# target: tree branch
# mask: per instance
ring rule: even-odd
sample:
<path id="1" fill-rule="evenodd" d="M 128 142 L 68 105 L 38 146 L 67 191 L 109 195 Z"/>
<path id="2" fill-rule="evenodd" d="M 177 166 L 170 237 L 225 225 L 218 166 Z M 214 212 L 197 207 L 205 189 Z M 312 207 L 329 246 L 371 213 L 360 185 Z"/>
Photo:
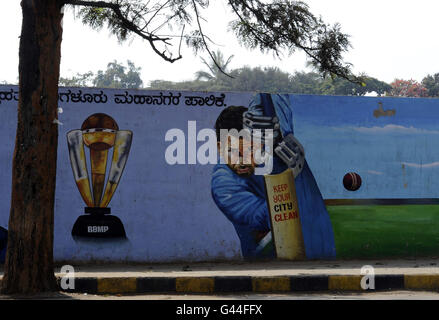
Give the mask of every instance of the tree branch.
<path id="1" fill-rule="evenodd" d="M 64 4 L 67 4 L 77 6 L 86 6 L 98 8 L 104 8 L 111 9 L 116 15 L 120 22 L 121 26 L 132 32 L 136 34 L 142 38 L 148 41 L 153 51 L 165 60 L 172 63 L 182 58 L 180 52 L 177 58 L 173 58 L 167 55 L 166 56 L 166 51 L 160 52 L 155 45 L 155 41 L 160 41 L 166 44 L 170 44 L 166 41 L 170 40 L 170 38 L 162 38 L 155 35 L 151 33 L 145 33 L 140 30 L 135 24 L 124 16 L 121 10 L 121 6 L 116 3 L 112 3 L 104 1 L 93 1 L 71 0 L 65 0 Z"/>
<path id="2" fill-rule="evenodd" d="M 194 6 L 194 10 L 196 17 L 197 22 L 199 31 L 200 31 L 201 38 L 207 51 L 209 55 L 220 72 L 227 76 L 231 78 L 235 78 L 234 77 L 226 73 L 217 62 L 209 48 L 206 42 L 205 37 L 202 30 L 201 23 L 200 23 L 198 10 L 196 4 L 194 0 L 192 0 L 193 6 Z"/>
<path id="3" fill-rule="evenodd" d="M 258 33 L 258 30 L 254 30 L 256 29 L 248 23 L 247 22 L 241 15 L 239 11 L 232 2 L 233 1 L 228 1 L 228 2 L 232 9 L 238 17 L 241 22 L 245 24 L 250 28 L 253 35 L 258 41 L 262 43 L 266 46 L 271 48 L 272 47 L 271 43 L 269 43 L 260 37 Z M 279 55 L 277 48 L 273 47 L 272 49 L 276 54 L 278 57 Z M 264 32 L 265 35 L 268 35 L 266 34 L 268 33 Z"/>
<path id="4" fill-rule="evenodd" d="M 314 23 L 314 25 L 306 24 L 307 32 L 303 32 L 307 35 L 306 41 L 301 40 L 299 36 L 292 37 L 287 33 L 285 33 L 278 29 L 274 29 L 271 24 L 267 21 L 266 16 L 253 6 L 251 0 L 249 4 L 246 0 L 239 3 L 243 6 L 243 10 L 249 10 L 250 12 L 262 26 L 263 29 L 258 29 L 256 28 L 240 14 L 239 10 L 235 5 L 234 1 L 228 0 L 229 4 L 242 23 L 256 40 L 258 42 L 264 47 L 273 51 L 279 57 L 279 51 L 278 47 L 291 46 L 295 47 L 304 51 L 306 55 L 319 65 L 323 66 L 328 63 L 314 53 L 321 51 L 321 47 L 317 46 L 313 46 L 313 41 L 312 34 L 309 29 L 310 28 L 314 29 L 321 26 L 318 21 L 307 9 L 307 4 L 303 13 Z M 355 83 L 362 83 L 355 76 L 351 77 L 340 67 L 331 64 L 326 70 L 340 77 Z M 271 34 L 265 31 L 267 29 L 273 32 L 275 31 L 277 36 L 274 39 Z M 300 30 L 301 26 L 295 26 L 295 29 Z M 261 37 L 261 34 L 266 36 L 267 39 Z"/>
<path id="5" fill-rule="evenodd" d="M 75 5 L 84 6 L 94 7 L 99 8 L 107 8 L 111 9 L 120 8 L 119 4 L 103 1 L 92 1 L 72 0 L 65 0 L 64 3 L 65 4 Z"/>

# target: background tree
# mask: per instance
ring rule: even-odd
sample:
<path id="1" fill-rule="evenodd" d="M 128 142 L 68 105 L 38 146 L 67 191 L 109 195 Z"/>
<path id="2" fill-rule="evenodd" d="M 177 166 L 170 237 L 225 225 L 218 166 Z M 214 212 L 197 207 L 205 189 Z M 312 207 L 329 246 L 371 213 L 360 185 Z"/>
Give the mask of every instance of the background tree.
<path id="1" fill-rule="evenodd" d="M 13 164 L 11 205 L 9 222 L 8 245 L 2 288 L 5 293 L 28 293 L 55 290 L 56 286 L 53 267 L 53 222 L 58 136 L 58 89 L 61 52 L 63 7 L 67 5 L 80 7 L 78 14 L 84 23 L 96 29 L 106 26 L 121 42 L 133 36 L 141 37 L 157 55 L 169 62 L 174 62 L 182 58 L 180 51 L 182 40 L 197 53 L 205 49 L 212 59 L 211 44 L 202 27 L 202 10 L 209 6 L 209 0 L 109 0 L 105 1 L 67 0 L 21 0 L 23 18 L 19 52 L 19 91 L 18 116 Z M 343 62 L 342 56 L 349 46 L 348 36 L 342 33 L 338 25 L 330 26 L 314 16 L 304 2 L 285 0 L 274 0 L 269 2 L 260 0 L 224 0 L 234 13 L 236 18 L 232 23 L 232 28 L 241 43 L 250 48 L 271 51 L 280 56 L 284 51 L 291 53 L 298 49 L 303 50 L 319 72 L 335 74 L 346 78 L 351 77 L 350 65 Z"/>
<path id="2" fill-rule="evenodd" d="M 408 80 L 398 79 L 394 79 L 396 80 L 390 84 L 392 88 L 389 94 L 390 96 L 407 97 L 428 97 L 428 90 L 421 84 L 415 80 L 412 79 Z"/>
<path id="3" fill-rule="evenodd" d="M 437 73 L 433 75 L 427 75 L 422 81 L 422 85 L 427 89 L 429 98 L 430 97 L 439 97 L 439 73 Z"/>
<path id="4" fill-rule="evenodd" d="M 203 64 L 208 68 L 209 72 L 201 70 L 195 73 L 196 80 L 211 80 L 218 79 L 222 76 L 227 74 L 229 65 L 234 56 L 232 55 L 225 60 L 223 54 L 219 49 L 212 53 L 212 59 L 210 63 L 206 62 L 206 61 L 202 56 L 201 59 Z"/>
<path id="5" fill-rule="evenodd" d="M 143 86 L 143 82 L 141 79 L 141 68 L 135 66 L 135 64 L 129 60 L 127 60 L 127 67 L 115 60 L 107 64 L 107 70 L 98 70 L 96 74 L 91 71 L 82 74 L 78 73 L 70 78 L 66 78 L 60 77 L 59 84 L 64 86 L 83 87 L 115 88 L 124 89 L 138 89 Z"/>
<path id="6" fill-rule="evenodd" d="M 244 67 L 230 70 L 229 73 L 232 77 L 227 77 L 222 74 L 219 77 L 204 81 L 195 80 L 191 81 L 173 82 L 158 80 L 151 81 L 149 89 L 164 90 L 176 90 L 229 91 L 260 91 L 274 93 L 318 94 L 319 95 L 349 95 L 362 96 L 370 92 L 375 92 L 380 96 L 390 92 L 391 86 L 385 82 L 363 74 L 361 78 L 363 84 L 354 83 L 339 77 L 330 78 L 329 76 L 323 79 L 322 75 L 314 72 L 297 72 L 290 74 L 273 67 Z"/>
<path id="7" fill-rule="evenodd" d="M 391 86 L 388 84 L 377 79 L 363 74 L 361 77 L 361 84 L 355 83 L 352 82 L 340 77 L 330 78 L 332 77 L 327 77 L 321 84 L 320 94 L 329 95 L 342 95 L 363 96 L 368 93 L 372 92 L 376 92 L 380 96 L 385 94 L 391 90 Z"/>
<path id="8" fill-rule="evenodd" d="M 147 88 L 153 90 L 179 90 L 202 91 L 214 91 L 211 89 L 213 85 L 211 81 L 192 80 L 177 82 L 170 81 L 164 80 L 152 80 Z"/>
<path id="9" fill-rule="evenodd" d="M 260 91 L 274 93 L 284 93 L 289 92 L 290 84 L 289 74 L 280 70 L 278 67 L 267 67 L 263 68 L 259 67 L 243 67 L 232 71 L 231 74 L 234 77 L 226 80 L 233 91 Z"/>
<path id="10" fill-rule="evenodd" d="M 307 94 L 321 94 L 321 87 L 324 79 L 321 75 L 315 72 L 296 72 L 290 76 L 291 89 L 290 93 Z"/>
<path id="11" fill-rule="evenodd" d="M 289 74 L 280 70 L 276 67 L 253 67 L 245 66 L 237 69 L 227 70 L 229 76 L 219 73 L 216 77 L 212 77 L 208 80 L 198 80 L 178 82 L 173 82 L 158 80 L 151 81 L 148 89 L 165 90 L 183 90 L 206 91 L 260 91 L 276 93 L 282 92 L 284 93 L 291 92 L 291 80 Z"/>
<path id="12" fill-rule="evenodd" d="M 134 63 L 128 60 L 127 62 L 128 68 L 120 64 L 115 60 L 107 65 L 107 69 L 105 71 L 99 70 L 97 74 L 93 80 L 93 86 L 97 87 L 106 88 L 116 88 L 127 89 L 138 88 L 142 87 L 143 83 L 141 79 L 140 74 L 141 68 L 134 65 Z"/>
<path id="13" fill-rule="evenodd" d="M 89 71 L 90 72 L 82 73 L 77 73 L 73 76 L 69 78 L 60 77 L 59 81 L 59 85 L 69 87 L 89 87 L 93 85 L 93 79 L 95 76 L 93 72 Z"/>
<path id="14" fill-rule="evenodd" d="M 363 80 L 365 84 L 364 88 L 366 91 L 366 93 L 371 92 L 375 92 L 379 95 L 377 96 L 381 96 L 385 95 L 391 91 L 391 85 L 385 82 L 369 76 L 365 75 Z"/>

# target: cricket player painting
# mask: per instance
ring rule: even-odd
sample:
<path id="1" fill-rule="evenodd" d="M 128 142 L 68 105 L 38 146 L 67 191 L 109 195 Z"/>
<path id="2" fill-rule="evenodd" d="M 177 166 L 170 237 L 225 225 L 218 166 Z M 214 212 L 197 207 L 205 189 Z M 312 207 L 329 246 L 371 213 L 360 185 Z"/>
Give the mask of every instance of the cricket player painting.
<path id="1" fill-rule="evenodd" d="M 231 148 L 230 141 L 221 141 L 221 129 L 235 129 L 239 131 L 245 128 L 250 130 L 271 128 L 273 133 L 273 168 L 270 176 L 280 175 L 290 169 L 293 176 L 293 191 L 300 218 L 301 237 L 304 250 L 304 259 L 332 259 L 336 256 L 332 225 L 318 186 L 310 169 L 305 159 L 305 153 L 299 141 L 294 137 L 293 122 L 293 112 L 287 95 L 257 94 L 248 108 L 241 106 L 231 106 L 223 110 L 215 123 L 218 145 L 218 152 L 223 161 L 215 166 L 212 174 L 211 187 L 212 196 L 217 206 L 233 224 L 241 243 L 241 252 L 245 260 L 264 259 L 273 259 L 278 256 L 275 244 L 275 238 L 272 234 L 273 220 L 270 214 L 271 207 L 267 200 L 267 176 L 254 174 L 258 166 L 254 152 L 250 152 L 250 159 L 245 159 L 245 149 L 251 147 L 251 141 L 246 141 L 245 137 L 240 138 L 238 151 L 239 155 L 239 162 L 229 161 Z"/>

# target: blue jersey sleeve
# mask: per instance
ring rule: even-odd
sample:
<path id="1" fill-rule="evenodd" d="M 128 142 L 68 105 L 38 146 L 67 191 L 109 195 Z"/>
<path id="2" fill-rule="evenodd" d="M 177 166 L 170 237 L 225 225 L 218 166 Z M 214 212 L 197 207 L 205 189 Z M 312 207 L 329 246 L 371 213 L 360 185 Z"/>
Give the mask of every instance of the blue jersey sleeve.
<path id="1" fill-rule="evenodd" d="M 212 178 L 212 195 L 215 202 L 220 209 L 226 216 L 231 221 L 235 224 L 248 226 L 257 230 L 270 230 L 268 209 L 265 199 L 250 191 L 242 181 L 238 181 L 228 172 L 226 168 L 222 168 L 215 171 Z"/>

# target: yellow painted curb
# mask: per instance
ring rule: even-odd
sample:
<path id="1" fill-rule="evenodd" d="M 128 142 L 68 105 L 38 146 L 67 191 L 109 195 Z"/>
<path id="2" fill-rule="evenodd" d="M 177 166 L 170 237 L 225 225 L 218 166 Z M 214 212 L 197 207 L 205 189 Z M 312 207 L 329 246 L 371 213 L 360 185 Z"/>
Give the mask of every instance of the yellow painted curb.
<path id="1" fill-rule="evenodd" d="M 100 293 L 135 293 L 137 287 L 136 278 L 97 278 L 97 292 Z"/>
<path id="2" fill-rule="evenodd" d="M 291 283 L 289 277 L 256 277 L 252 279 L 252 287 L 254 292 L 289 292 L 291 289 Z"/>
<path id="3" fill-rule="evenodd" d="M 361 280 L 362 276 L 351 275 L 341 276 L 334 275 L 330 275 L 329 278 L 328 289 L 331 290 L 355 291 L 360 291 L 362 290 L 361 285 Z"/>
<path id="4" fill-rule="evenodd" d="M 404 278 L 404 285 L 405 289 L 439 289 L 439 275 L 405 275 Z"/>
<path id="5" fill-rule="evenodd" d="M 210 293 L 214 292 L 214 278 L 194 278 L 183 277 L 179 278 L 176 278 L 176 292 L 199 293 Z"/>

